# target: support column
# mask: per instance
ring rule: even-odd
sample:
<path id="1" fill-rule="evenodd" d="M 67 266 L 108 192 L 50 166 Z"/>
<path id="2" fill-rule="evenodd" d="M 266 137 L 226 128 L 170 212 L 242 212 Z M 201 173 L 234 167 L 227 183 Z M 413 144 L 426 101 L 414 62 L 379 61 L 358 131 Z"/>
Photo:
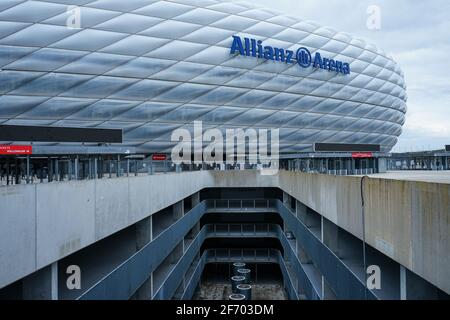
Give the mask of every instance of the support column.
<path id="1" fill-rule="evenodd" d="M 182 218 L 184 214 L 184 201 L 182 200 L 173 205 L 173 221 L 175 222 Z M 174 250 L 172 254 L 171 261 L 171 263 L 176 263 L 178 260 L 183 254 L 185 250 L 184 246 L 185 248 L 184 238 L 183 238 L 178 245 Z"/>
<path id="2" fill-rule="evenodd" d="M 322 296 L 322 300 L 332 300 L 336 299 L 336 298 L 333 292 L 328 283 L 323 275 L 322 276 L 322 281 L 321 285 L 322 289 L 321 296 Z M 329 231 L 327 227 L 326 226 L 332 223 L 327 220 L 322 216 L 321 217 L 321 240 L 325 245 L 325 239 L 329 240 L 330 236 L 328 233 Z M 335 231 L 332 227 L 331 229 L 333 230 L 331 233 L 331 237 L 335 236 L 336 238 L 336 243 L 338 234 L 337 229 L 337 227 Z"/>
<path id="3" fill-rule="evenodd" d="M 73 180 L 73 171 L 72 164 L 72 160 L 71 156 L 68 160 L 67 164 L 68 168 L 68 180 L 71 181 Z"/>
<path id="4" fill-rule="evenodd" d="M 406 270 L 401 264 L 400 267 L 400 300 L 407 300 L 407 295 L 406 278 Z"/>
<path id="5" fill-rule="evenodd" d="M 306 221 L 307 208 L 304 204 L 297 200 L 296 201 L 296 214 L 297 218 L 298 218 L 302 221 Z"/>
<path id="6" fill-rule="evenodd" d="M 141 221 L 136 223 L 136 251 L 140 250 L 141 249 L 150 242 L 152 241 L 153 237 L 152 223 L 153 217 L 151 216 Z"/>
<path id="7" fill-rule="evenodd" d="M 192 207 L 193 207 L 197 206 L 200 202 L 200 192 L 197 192 L 195 193 L 191 196 L 192 200 Z"/>
<path id="8" fill-rule="evenodd" d="M 400 300 L 437 300 L 442 298 L 446 299 L 447 295 L 431 284 L 424 279 L 410 271 L 406 268 L 400 264 Z"/>
<path id="9" fill-rule="evenodd" d="M 335 295 L 325 278 L 322 275 L 322 300 L 336 300 L 336 296 Z"/>
<path id="10" fill-rule="evenodd" d="M 77 180 L 78 180 L 78 161 L 79 163 L 78 155 L 77 155 L 74 161 L 74 179 Z"/>
<path id="11" fill-rule="evenodd" d="M 197 222 L 193 228 L 192 234 L 194 239 L 195 239 L 195 238 L 200 232 L 200 222 Z"/>
<path id="12" fill-rule="evenodd" d="M 298 257 L 301 263 L 304 264 L 312 264 L 312 260 L 311 259 L 306 252 L 305 252 L 298 239 L 296 239 L 297 243 L 297 251 Z"/>
<path id="13" fill-rule="evenodd" d="M 173 205 L 173 220 L 174 222 L 182 218 L 184 214 L 184 201 L 182 200 Z"/>
<path id="14" fill-rule="evenodd" d="M 110 158 L 108 161 L 108 170 L 109 178 L 112 178 L 112 164 L 113 166 L 112 161 Z"/>
<path id="15" fill-rule="evenodd" d="M 52 161 L 50 157 L 47 158 L 48 164 L 48 182 L 52 182 L 53 180 L 53 165 Z"/>
<path id="16" fill-rule="evenodd" d="M 185 238 L 181 239 L 179 243 L 172 252 L 170 256 L 170 263 L 172 264 L 176 264 L 183 255 L 185 251 L 184 245 L 185 247 L 184 239 Z"/>
<path id="17" fill-rule="evenodd" d="M 22 279 L 22 294 L 24 300 L 58 300 L 58 263 L 56 262 Z"/>
<path id="18" fill-rule="evenodd" d="M 289 196 L 290 198 L 289 194 L 288 194 L 285 192 L 283 192 L 283 202 L 288 208 L 290 207 L 289 204 Z"/>
<path id="19" fill-rule="evenodd" d="M 27 156 L 26 161 L 26 183 L 29 184 L 30 182 L 30 158 L 31 157 Z"/>
<path id="20" fill-rule="evenodd" d="M 327 220 L 322 217 L 322 241 L 334 254 L 340 258 L 339 241 L 339 227 L 333 223 Z"/>
<path id="21" fill-rule="evenodd" d="M 148 173 L 149 175 L 153 175 L 154 170 L 153 169 L 153 162 L 151 158 L 150 159 L 148 166 Z"/>
<path id="22" fill-rule="evenodd" d="M 200 192 L 196 192 L 191 196 L 192 200 L 192 206 L 193 208 L 199 204 L 200 202 Z M 192 233 L 193 238 L 195 238 L 198 234 L 200 231 L 200 222 L 197 222 L 193 228 Z"/>
<path id="23" fill-rule="evenodd" d="M 323 275 L 321 277 L 321 292 L 322 300 L 325 300 L 325 279 Z M 322 215 L 321 218 L 321 227 L 320 239 L 323 244 L 324 241 L 324 219 Z"/>
<path id="24" fill-rule="evenodd" d="M 94 159 L 94 179 L 97 179 L 98 177 L 98 161 L 96 156 Z"/>
<path id="25" fill-rule="evenodd" d="M 119 177 L 121 176 L 120 171 L 120 163 L 121 165 L 120 155 L 118 155 L 117 158 L 117 170 L 116 174 L 118 178 Z"/>
<path id="26" fill-rule="evenodd" d="M 138 251 L 153 240 L 152 223 L 152 216 L 151 216 L 137 223 L 136 224 L 136 251 Z M 139 289 L 135 292 L 134 298 L 138 300 L 151 300 L 153 296 L 153 271 L 148 278 Z"/>

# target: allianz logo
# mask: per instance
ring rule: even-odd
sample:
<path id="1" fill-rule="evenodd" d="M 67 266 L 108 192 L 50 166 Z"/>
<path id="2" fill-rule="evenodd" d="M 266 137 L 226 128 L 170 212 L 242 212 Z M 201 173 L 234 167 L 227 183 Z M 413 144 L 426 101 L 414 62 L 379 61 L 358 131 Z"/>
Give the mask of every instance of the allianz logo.
<path id="1" fill-rule="evenodd" d="M 234 54 L 261 59 L 269 60 L 291 64 L 297 64 L 304 68 L 308 68 L 312 66 L 313 68 L 326 70 L 346 75 L 350 74 L 350 67 L 349 63 L 323 57 L 319 52 L 315 52 L 314 57 L 308 49 L 304 47 L 301 47 L 295 52 L 291 50 L 264 45 L 262 41 L 249 38 L 242 38 L 238 36 L 233 36 L 233 41 L 231 47 L 230 54 Z"/>

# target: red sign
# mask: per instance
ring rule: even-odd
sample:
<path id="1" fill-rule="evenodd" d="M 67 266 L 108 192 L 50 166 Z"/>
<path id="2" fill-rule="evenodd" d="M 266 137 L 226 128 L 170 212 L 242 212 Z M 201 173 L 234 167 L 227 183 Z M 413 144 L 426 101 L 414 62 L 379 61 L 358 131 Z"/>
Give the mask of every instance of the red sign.
<path id="1" fill-rule="evenodd" d="M 0 155 L 28 155 L 32 154 L 32 146 L 14 145 L 0 145 Z"/>
<path id="2" fill-rule="evenodd" d="M 167 160 L 167 156 L 164 154 L 153 154 L 152 156 L 152 160 L 155 161 L 163 161 Z"/>
<path id="3" fill-rule="evenodd" d="M 358 152 L 356 153 L 352 153 L 352 158 L 371 158 L 373 157 L 373 153 L 369 152 Z"/>

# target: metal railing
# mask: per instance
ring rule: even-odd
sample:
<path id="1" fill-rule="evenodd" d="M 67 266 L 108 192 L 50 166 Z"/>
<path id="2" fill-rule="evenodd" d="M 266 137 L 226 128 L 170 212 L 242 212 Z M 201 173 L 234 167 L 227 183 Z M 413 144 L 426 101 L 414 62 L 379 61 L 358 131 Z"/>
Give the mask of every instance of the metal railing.
<path id="1" fill-rule="evenodd" d="M 205 225 L 199 233 L 191 243 L 175 266 L 169 273 L 154 295 L 152 299 L 163 300 L 171 299 L 175 293 L 180 283 L 198 252 L 200 252 L 201 246 L 206 238 L 218 236 L 230 236 L 237 237 L 242 236 L 242 233 L 233 231 L 233 228 L 226 228 L 225 225 L 220 225 L 228 232 L 218 233 L 214 231 L 218 225 Z M 206 263 L 217 262 L 218 255 L 223 258 L 234 259 L 229 261 L 238 261 L 239 258 L 249 262 L 277 262 L 266 255 L 268 250 L 250 249 L 228 249 L 227 255 L 223 255 L 222 248 L 216 250 L 208 250 Z M 259 226 L 263 231 L 259 233 L 259 236 L 276 236 L 279 226 L 266 224 Z M 256 225 L 246 225 L 256 232 Z M 240 230 L 244 230 L 241 226 Z"/>
<path id="2" fill-rule="evenodd" d="M 184 288 L 183 292 L 181 296 L 181 300 L 190 300 L 193 296 L 200 280 L 205 266 L 206 265 L 207 255 L 205 252 L 200 258 L 196 265 L 195 265 L 193 274 L 192 275 L 187 281 Z"/>
<path id="3" fill-rule="evenodd" d="M 157 268 L 167 256 L 185 236 L 207 211 L 207 201 L 202 201 L 179 220 L 163 231 L 151 242 L 120 265 L 80 296 L 79 299 L 128 299 L 145 281 L 151 272 Z M 202 244 L 207 235 L 207 229 L 214 230 L 214 226 L 205 226 L 191 243 L 189 249 L 193 248 Z M 250 225 L 239 227 L 238 232 L 244 231 L 245 229 L 254 232 L 258 230 L 262 231 L 261 235 L 268 235 L 267 230 L 273 231 L 275 227 L 266 225 L 260 226 L 252 226 Z M 176 266 L 168 280 L 173 281 L 180 272 Z M 184 264 L 178 268 L 185 270 L 187 261 L 193 256 L 185 256 L 181 257 Z M 127 278 L 127 281 L 120 282 L 116 286 L 114 283 L 118 278 Z M 231 226 L 228 235 L 236 237 Z M 147 270 L 145 274 L 133 272 L 138 269 L 141 270 Z M 114 286 L 114 290 L 108 290 L 106 289 Z M 173 289 L 173 285 L 169 288 Z"/>
<path id="4" fill-rule="evenodd" d="M 206 200 L 208 209 L 231 210 L 241 210 L 245 209 L 247 211 L 251 210 L 266 209 L 276 209 L 276 204 L 275 199 L 223 199 L 219 200 L 212 199 Z"/>
<path id="5" fill-rule="evenodd" d="M 136 176 L 159 174 L 181 172 L 181 168 L 169 161 L 153 161 L 150 159 L 137 159 L 120 157 L 113 159 L 104 159 L 100 157 L 91 157 L 76 156 L 72 157 L 56 157 L 24 159 L 20 159 L 14 162 L 7 159 L 0 159 L 0 186 L 5 186 L 23 184 L 46 183 L 79 180 L 107 179 Z M 193 167 L 188 171 L 198 171 L 201 169 Z"/>
<path id="6" fill-rule="evenodd" d="M 187 234 L 206 212 L 206 202 L 201 202 L 180 219 L 160 234 L 152 241 L 121 264 L 81 295 L 78 299 L 106 299 L 110 300 L 121 299 L 128 299 L 148 278 L 150 273 L 154 271 L 175 248 L 183 237 Z M 141 269 L 141 273 L 136 271 Z"/>
<path id="7" fill-rule="evenodd" d="M 366 175 L 373 174 L 374 172 L 374 170 L 370 168 L 371 169 L 355 169 L 355 173 L 353 174 L 358 175 Z"/>
<path id="8" fill-rule="evenodd" d="M 346 176 L 349 175 L 367 175 L 375 173 L 373 168 L 369 168 L 367 169 L 359 169 L 349 170 L 345 169 L 335 170 L 328 170 L 328 175 Z"/>
<path id="9" fill-rule="evenodd" d="M 201 202 L 180 219 L 161 233 L 158 237 L 124 262 L 86 291 L 79 299 L 128 299 L 147 280 L 150 275 L 163 261 L 207 211 L 209 206 L 216 204 L 218 200 L 208 200 Z M 155 298 L 168 298 L 174 294 L 187 271 L 191 267 L 194 260 L 209 232 L 231 236 L 262 235 L 276 236 L 280 241 L 284 251 L 285 271 L 292 283 L 290 285 L 295 287 L 290 273 L 294 273 L 304 289 L 306 296 L 310 299 L 320 299 L 321 294 L 306 271 L 292 243 L 279 225 L 257 224 L 229 225 L 217 224 L 204 226 L 194 239 L 176 265 L 165 279 L 156 293 Z M 291 231 L 302 246 L 333 289 L 338 298 L 349 299 L 364 299 L 365 284 L 326 246 L 303 223 L 282 201 L 275 199 L 270 199 L 265 202 L 267 207 L 273 205 Z M 258 262 L 263 256 L 274 261 L 273 252 L 264 249 L 260 251 L 246 251 L 246 249 L 228 249 L 224 251 L 217 250 L 210 254 L 204 264 L 211 261 L 220 262 L 239 261 Z M 250 204 L 245 200 L 239 200 L 239 205 Z M 375 295 L 369 291 L 369 298 L 376 299 Z M 199 268 L 193 274 L 198 277 Z M 254 201 L 251 208 L 255 208 Z"/>
<path id="10" fill-rule="evenodd" d="M 288 225 L 298 241 L 301 243 L 306 252 L 332 288 L 339 299 L 358 300 L 365 299 L 365 283 L 353 273 L 351 269 L 325 245 L 316 237 L 313 233 L 286 205 L 279 201 L 277 204 L 277 210 L 284 222 Z M 304 278 L 308 278 L 296 253 L 291 256 L 299 275 Z M 305 291 L 315 292 L 313 282 L 310 281 L 311 286 L 306 282 L 308 286 Z M 286 237 L 281 237 L 283 247 L 290 245 Z M 368 299 L 378 299 L 373 292 L 368 291 Z"/>
<path id="11" fill-rule="evenodd" d="M 195 256 L 200 252 L 201 247 L 205 239 L 207 231 L 204 227 L 192 242 L 187 249 L 176 265 L 165 279 L 161 285 L 152 298 L 152 299 L 157 300 L 167 300 L 172 298 L 175 293 L 183 278 L 190 266 L 194 260 Z"/>
<path id="12" fill-rule="evenodd" d="M 250 248 L 230 249 L 222 248 L 224 249 L 211 249 L 207 250 L 207 263 L 227 263 L 236 262 L 259 263 L 277 263 L 277 250 L 273 249 L 254 249 Z"/>
<path id="13" fill-rule="evenodd" d="M 277 230 L 276 225 L 272 224 L 210 224 L 206 225 L 208 236 L 215 237 L 221 236 L 222 237 L 277 237 Z"/>
<path id="14" fill-rule="evenodd" d="M 159 174 L 175 173 L 199 171 L 235 171 L 240 170 L 239 165 L 231 165 L 221 166 L 204 163 L 199 165 L 189 164 L 175 164 L 170 160 L 156 161 L 149 158 L 137 158 L 132 156 L 116 155 L 101 156 L 77 155 L 70 155 L 64 156 L 23 157 L 13 158 L 0 158 L 0 186 L 8 186 L 22 184 L 48 183 L 77 180 L 111 179 L 125 177 L 141 176 Z M 299 170 L 295 167 L 285 166 L 281 166 L 278 170 L 299 171 L 311 173 L 318 173 L 334 175 L 349 175 L 353 174 L 362 175 L 374 173 L 374 169 L 361 169 L 349 170 L 345 169 L 337 170 L 317 169 Z M 258 166 L 246 166 L 244 170 L 258 170 Z"/>
<path id="15" fill-rule="evenodd" d="M 50 156 L 42 155 L 44 156 L 10 157 L 0 157 L 0 186 L 7 186 L 23 184 L 45 183 L 78 180 L 109 179 L 116 178 L 159 174 L 188 172 L 199 171 L 216 171 L 220 170 L 231 171 L 240 170 L 239 165 L 228 165 L 221 167 L 218 165 L 205 163 L 197 165 L 195 164 L 176 164 L 169 159 L 159 161 L 146 157 L 141 156 L 119 155 L 56 155 Z M 246 166 L 244 170 L 256 170 L 258 166 Z"/>
<path id="16" fill-rule="evenodd" d="M 283 277 L 284 288 L 286 289 L 288 295 L 290 300 L 300 300 L 300 296 L 297 288 L 298 284 L 296 285 L 294 280 L 291 275 L 291 274 L 288 269 L 285 259 L 281 253 L 282 252 L 278 252 L 277 255 L 278 261 Z"/>

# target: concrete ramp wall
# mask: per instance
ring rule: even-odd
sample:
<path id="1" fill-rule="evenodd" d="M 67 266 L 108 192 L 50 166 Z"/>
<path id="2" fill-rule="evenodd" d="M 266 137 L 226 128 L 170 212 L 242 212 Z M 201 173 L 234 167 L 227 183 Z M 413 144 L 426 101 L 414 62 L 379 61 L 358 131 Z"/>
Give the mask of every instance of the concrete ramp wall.
<path id="1" fill-rule="evenodd" d="M 352 176 L 334 176 L 282 171 L 273 176 L 265 176 L 256 171 L 199 171 L 174 174 L 84 181 L 58 182 L 48 184 L 20 185 L 0 188 L 0 288 L 95 242 L 135 223 L 205 188 L 213 187 L 230 188 L 278 187 L 290 195 L 355 236 L 362 238 L 361 178 Z M 369 244 L 446 292 L 450 294 L 450 184 L 443 184 L 370 178 L 364 182 L 364 193 L 366 201 L 365 216 L 366 239 Z"/>
<path id="2" fill-rule="evenodd" d="M 371 178 L 364 181 L 366 242 L 370 245 L 446 292 L 450 294 L 450 184 L 446 184 Z M 345 176 L 338 176 L 285 172 L 280 172 L 279 187 L 289 194 L 347 231 L 362 239 L 362 222 L 361 177 Z"/>
<path id="3" fill-rule="evenodd" d="M 207 171 L 111 179 L 75 181 L 28 185 L 18 185 L 0 188 L 0 288 L 118 231 L 123 229 L 153 214 L 206 187 L 213 185 L 213 179 Z"/>

